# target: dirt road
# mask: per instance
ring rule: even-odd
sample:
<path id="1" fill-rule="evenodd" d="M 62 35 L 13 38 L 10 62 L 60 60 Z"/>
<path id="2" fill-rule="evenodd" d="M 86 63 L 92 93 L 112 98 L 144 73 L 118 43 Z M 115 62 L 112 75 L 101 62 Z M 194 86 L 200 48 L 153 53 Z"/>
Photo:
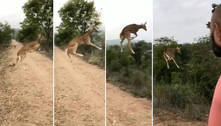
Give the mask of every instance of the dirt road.
<path id="1" fill-rule="evenodd" d="M 117 87 L 116 87 L 111 84 L 107 83 L 107 122 L 108 126 L 152 126 L 152 105 L 151 101 L 141 98 L 136 98 L 134 97 L 130 94 L 126 92 L 122 91 Z"/>
<path id="2" fill-rule="evenodd" d="M 56 106 L 55 109 L 55 122 L 56 126 L 104 126 L 104 107 L 105 99 L 104 94 L 105 90 L 105 71 L 93 65 L 87 63 L 77 57 L 73 56 L 71 60 L 65 55 L 65 52 L 57 48 L 55 50 L 55 101 Z M 122 91 L 118 88 L 111 85 L 112 84 L 107 84 L 107 126 L 151 126 L 151 114 L 152 111 L 151 106 L 151 102 L 143 99 L 136 98 L 127 93 Z"/>
<path id="3" fill-rule="evenodd" d="M 21 64 L 15 68 L 13 67 L 9 67 L 9 64 L 15 63 L 16 54 L 18 50 L 23 46 L 15 41 L 12 43 L 17 45 L 17 49 L 10 49 L 6 54 L 9 56 L 5 58 L 5 62 L 1 64 L 0 71 L 1 69 L 0 94 L 0 126 L 52 126 L 52 60 L 51 60 L 43 55 L 36 52 L 31 53 L 27 55 L 22 64 Z"/>
<path id="4" fill-rule="evenodd" d="M 15 61 L 17 51 L 22 45 L 14 41 L 12 42 L 17 45 L 17 49 L 10 49 L 6 54 L 9 56 L 5 58 L 5 62 L 0 64 L 1 77 L 0 84 L 0 126 L 52 126 L 52 61 L 43 55 L 36 52 L 30 53 L 19 66 L 14 68 L 8 66 Z M 104 126 L 104 106 L 105 100 L 104 96 L 105 82 L 105 74 L 104 70 L 89 64 L 76 57 L 73 57 L 71 62 L 62 50 L 55 48 L 55 63 L 55 126 Z M 107 84 L 107 126 L 134 126 L 151 125 L 151 102 L 144 99 L 136 98 L 114 86 L 110 84 Z"/>
<path id="5" fill-rule="evenodd" d="M 60 50 L 59 48 L 55 48 L 55 122 L 56 126 L 104 126 L 104 94 L 105 74 L 104 70 L 100 69 L 93 65 L 91 65 L 74 56 L 72 57 L 72 61 L 68 58 L 64 51 Z"/>

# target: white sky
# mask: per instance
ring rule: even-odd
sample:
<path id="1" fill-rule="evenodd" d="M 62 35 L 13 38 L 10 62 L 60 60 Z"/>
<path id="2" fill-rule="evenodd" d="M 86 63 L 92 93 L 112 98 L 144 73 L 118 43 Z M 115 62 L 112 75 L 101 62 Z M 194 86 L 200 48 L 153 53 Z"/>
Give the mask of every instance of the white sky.
<path id="1" fill-rule="evenodd" d="M 221 3 L 221 0 L 185 0 L 175 0 L 172 5 L 170 0 L 156 0 L 154 4 L 154 24 L 152 20 L 153 6 L 153 0 L 94 0 L 97 11 L 101 13 L 101 20 L 105 25 L 106 39 L 119 39 L 119 34 L 124 26 L 134 23 L 138 24 L 143 23 L 147 20 L 147 25 L 148 31 L 140 30 L 136 39 L 141 40 L 141 39 L 148 40 L 152 40 L 152 26 L 154 25 L 154 37 L 156 38 L 164 36 L 174 36 L 175 39 L 184 42 L 193 41 L 193 39 L 198 37 L 209 33 L 209 29 L 206 29 L 205 25 L 210 18 L 211 14 L 211 2 Z M 0 22 L 7 22 L 14 28 L 19 28 L 21 23 L 25 17 L 22 7 L 28 0 L 1 0 L 0 9 Z M 68 0 L 54 0 L 54 25 L 57 26 L 59 25 L 61 21 L 59 16 L 57 12 Z"/>
<path id="2" fill-rule="evenodd" d="M 8 22 L 11 26 L 13 28 L 19 28 L 20 26 L 20 22 L 22 22 L 24 20 L 25 16 L 23 12 L 23 8 L 22 10 L 23 5 L 28 1 L 26 0 L 1 0 L 0 9 L 0 22 Z"/>
<path id="3" fill-rule="evenodd" d="M 61 19 L 58 12 L 60 9 L 61 8 L 65 5 L 64 4 L 68 2 L 70 0 L 54 0 L 54 26 L 56 27 L 60 25 L 61 21 Z M 96 9 L 101 15 L 101 21 L 104 22 L 103 17 L 103 6 L 106 0 L 94 0 Z"/>
<path id="4" fill-rule="evenodd" d="M 152 41 L 152 29 L 153 25 L 152 21 L 153 15 L 152 17 L 153 11 L 153 4 L 152 0 L 103 0 L 105 1 L 104 8 L 104 13 L 106 38 L 108 40 L 115 39 L 119 39 L 119 35 L 121 31 L 126 25 L 135 23 L 136 24 L 140 24 L 146 22 L 147 22 L 147 31 L 141 30 L 138 31 L 138 37 L 135 39 L 139 40 L 143 40 Z"/>
<path id="5" fill-rule="evenodd" d="M 206 26 L 206 23 L 210 20 L 211 16 L 211 11 L 212 9 L 210 0 L 173 0 L 175 1 L 167 0 L 155 0 L 154 7 L 154 38 L 158 38 L 166 36 L 171 37 L 173 36 L 179 43 L 187 43 L 185 42 L 192 43 L 196 38 L 201 37 L 209 34 L 209 30 Z M 215 1 L 221 1 L 219 0 L 212 0 Z"/>

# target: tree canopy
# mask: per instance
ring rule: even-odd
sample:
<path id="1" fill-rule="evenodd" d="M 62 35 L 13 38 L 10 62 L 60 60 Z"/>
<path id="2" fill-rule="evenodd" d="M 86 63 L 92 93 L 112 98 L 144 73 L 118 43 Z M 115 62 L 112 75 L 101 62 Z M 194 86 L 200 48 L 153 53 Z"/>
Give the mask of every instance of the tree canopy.
<path id="1" fill-rule="evenodd" d="M 12 39 L 12 34 L 13 30 L 12 30 L 10 25 L 8 23 L 2 24 L 4 23 L 0 23 L 0 43 L 1 45 L 5 45 L 9 44 L 11 39 Z"/>
<path id="2" fill-rule="evenodd" d="M 23 7 L 24 12 L 26 17 L 22 23 L 21 21 L 21 28 L 23 28 L 19 31 L 18 36 L 19 41 L 30 41 L 36 39 L 36 38 L 38 35 L 39 34 L 43 34 L 47 40 L 47 42 L 46 46 L 48 46 L 48 48 L 52 48 L 53 42 L 52 43 L 53 39 L 53 0 L 27 0 L 29 1 L 25 3 Z"/>

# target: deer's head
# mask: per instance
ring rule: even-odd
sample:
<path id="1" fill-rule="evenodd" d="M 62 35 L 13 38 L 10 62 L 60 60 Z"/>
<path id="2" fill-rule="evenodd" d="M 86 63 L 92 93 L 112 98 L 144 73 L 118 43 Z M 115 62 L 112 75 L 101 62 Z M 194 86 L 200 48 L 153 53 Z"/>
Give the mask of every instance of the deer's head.
<path id="1" fill-rule="evenodd" d="M 221 5 L 213 5 L 213 11 L 211 21 L 209 25 L 209 26 L 211 33 L 211 37 L 210 35 L 212 46 L 213 51 L 216 56 L 221 57 Z"/>
<path id="2" fill-rule="evenodd" d="M 92 34 L 92 33 L 97 32 L 96 28 L 93 28 L 88 31 L 88 32 Z"/>
<path id="3" fill-rule="evenodd" d="M 143 24 L 141 24 L 141 28 L 145 30 L 146 32 L 147 30 L 146 25 L 147 23 L 146 22 Z"/>

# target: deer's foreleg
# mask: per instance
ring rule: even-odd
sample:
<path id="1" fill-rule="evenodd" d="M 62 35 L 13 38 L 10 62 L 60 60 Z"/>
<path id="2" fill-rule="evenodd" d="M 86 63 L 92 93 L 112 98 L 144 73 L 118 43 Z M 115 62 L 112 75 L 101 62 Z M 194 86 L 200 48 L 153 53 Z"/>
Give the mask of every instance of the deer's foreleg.
<path id="1" fill-rule="evenodd" d="M 131 37 L 130 40 L 132 40 L 136 38 L 137 37 L 137 33 L 132 33 L 136 36 L 135 37 Z"/>
<path id="2" fill-rule="evenodd" d="M 175 58 L 171 58 L 179 70 L 180 67 L 179 67 L 174 59 Z"/>
<path id="3" fill-rule="evenodd" d="M 101 50 L 103 49 L 94 44 L 90 42 L 89 45 L 94 47 L 100 50 Z"/>
<path id="4" fill-rule="evenodd" d="M 21 59 L 21 56 L 17 56 L 16 61 L 13 66 L 16 66 Z"/>
<path id="5" fill-rule="evenodd" d="M 20 62 L 22 62 L 26 56 L 26 54 L 25 54 L 21 56 L 21 58 Z"/>

